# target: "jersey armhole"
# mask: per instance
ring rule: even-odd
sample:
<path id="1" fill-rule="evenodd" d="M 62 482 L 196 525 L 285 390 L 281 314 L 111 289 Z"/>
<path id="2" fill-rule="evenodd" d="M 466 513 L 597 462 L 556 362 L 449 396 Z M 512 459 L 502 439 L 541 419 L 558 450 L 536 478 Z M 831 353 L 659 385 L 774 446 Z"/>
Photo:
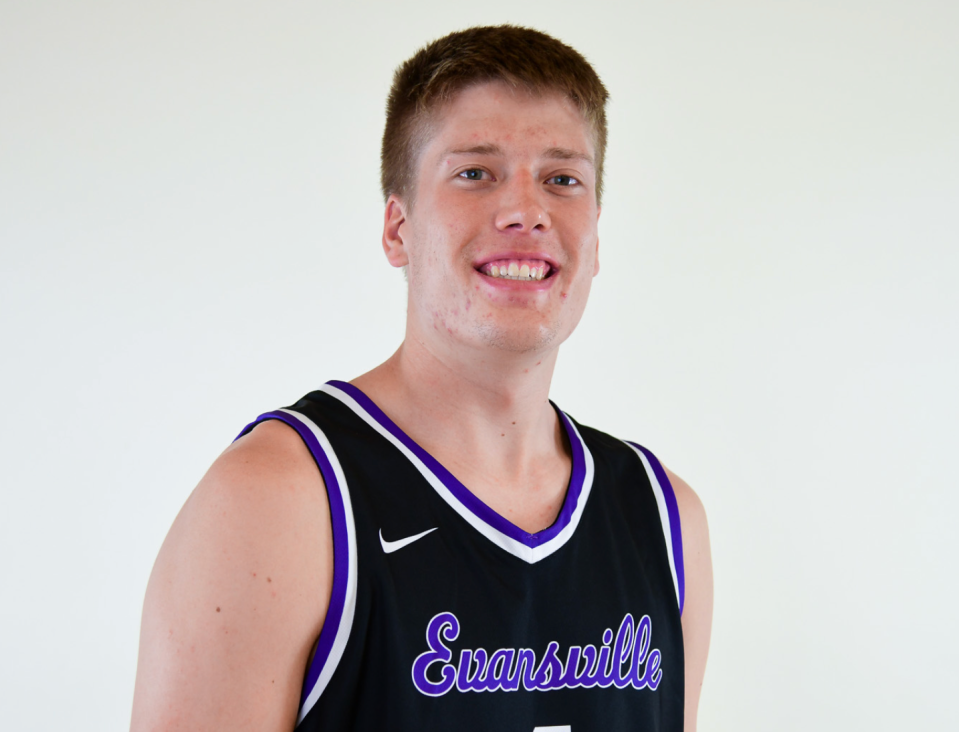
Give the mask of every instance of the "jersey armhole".
<path id="1" fill-rule="evenodd" d="M 256 425 L 269 420 L 278 420 L 293 428 L 308 448 L 324 480 L 329 504 L 333 538 L 334 570 L 330 601 L 314 654 L 305 675 L 296 725 L 300 724 L 322 694 L 341 659 L 351 630 L 355 613 L 357 586 L 357 556 L 355 527 L 348 487 L 340 464 L 327 437 L 314 422 L 301 413 L 286 408 L 262 414 L 242 430 L 237 439 L 249 433 Z"/>
<path id="2" fill-rule="evenodd" d="M 645 469 L 656 500 L 660 515 L 672 577 L 676 593 L 680 614 L 682 615 L 685 597 L 685 586 L 682 539 L 680 515 L 674 490 L 659 460 L 648 450 L 637 443 L 626 442 L 637 453 Z"/>

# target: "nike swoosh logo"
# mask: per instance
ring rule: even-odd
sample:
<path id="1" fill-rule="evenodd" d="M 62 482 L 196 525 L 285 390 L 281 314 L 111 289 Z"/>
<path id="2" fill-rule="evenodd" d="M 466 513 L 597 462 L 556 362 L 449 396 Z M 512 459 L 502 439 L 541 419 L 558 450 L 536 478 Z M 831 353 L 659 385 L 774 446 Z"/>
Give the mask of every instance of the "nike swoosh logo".
<path id="1" fill-rule="evenodd" d="M 382 535 L 382 528 L 379 532 L 379 539 L 384 552 L 388 554 L 396 551 L 435 531 L 439 527 L 435 527 L 418 534 L 394 541 L 386 541 Z"/>

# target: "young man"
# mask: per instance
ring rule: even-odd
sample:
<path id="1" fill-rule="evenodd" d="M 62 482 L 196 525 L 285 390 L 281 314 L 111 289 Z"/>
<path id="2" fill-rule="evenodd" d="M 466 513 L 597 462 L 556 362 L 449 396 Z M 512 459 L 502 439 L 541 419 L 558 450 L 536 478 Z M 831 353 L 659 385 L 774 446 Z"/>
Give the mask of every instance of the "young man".
<path id="1" fill-rule="evenodd" d="M 589 64 L 574 50 L 532 29 L 473 28 L 431 43 L 396 71 L 383 146 L 384 248 L 389 263 L 407 270 L 409 288 L 406 339 L 387 362 L 349 383 L 331 382 L 290 408 L 263 415 L 218 459 L 186 503 L 159 554 L 146 597 L 132 729 L 369 730 L 693 730 L 710 634 L 712 582 L 705 513 L 693 491 L 646 450 L 578 425 L 548 401 L 548 392 L 559 346 L 579 323 L 598 266 L 597 233 L 605 140 L 605 89 Z"/>

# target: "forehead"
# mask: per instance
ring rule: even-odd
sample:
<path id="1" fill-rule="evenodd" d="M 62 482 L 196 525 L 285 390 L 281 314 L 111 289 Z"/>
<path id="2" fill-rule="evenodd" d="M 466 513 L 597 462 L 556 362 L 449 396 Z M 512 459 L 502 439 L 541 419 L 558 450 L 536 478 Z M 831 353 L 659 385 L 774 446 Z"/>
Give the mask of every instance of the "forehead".
<path id="1" fill-rule="evenodd" d="M 427 148 L 432 148 L 434 153 L 451 145 L 472 145 L 494 143 L 501 146 L 561 147 L 578 149 L 590 158 L 595 158 L 595 136 L 588 123 L 576 105 L 558 91 L 531 91 L 523 87 L 514 87 L 502 82 L 486 82 L 468 87 L 456 93 L 453 99 L 438 107 L 430 114 Z"/>

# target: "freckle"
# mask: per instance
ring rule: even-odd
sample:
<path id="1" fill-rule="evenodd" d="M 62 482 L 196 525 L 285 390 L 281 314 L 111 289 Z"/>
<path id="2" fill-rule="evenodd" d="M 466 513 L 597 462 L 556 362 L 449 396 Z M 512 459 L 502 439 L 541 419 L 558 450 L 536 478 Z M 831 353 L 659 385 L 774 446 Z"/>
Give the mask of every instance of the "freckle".
<path id="1" fill-rule="evenodd" d="M 538 361 L 536 365 L 539 366 L 537 365 L 541 365 L 542 362 L 540 361 L 539 363 Z"/>
<path id="2" fill-rule="evenodd" d="M 505 437 L 505 433 L 502 433 L 501 436 L 504 437 Z"/>
<path id="3" fill-rule="evenodd" d="M 516 422 L 514 421 L 513 420 L 512 425 L 516 425 Z"/>
<path id="4" fill-rule="evenodd" d="M 272 582 L 271 578 L 269 577 L 267 577 L 267 583 Z"/>
<path id="5" fill-rule="evenodd" d="M 253 577 L 256 577 L 257 576 L 256 572 L 253 572 L 251 573 Z"/>
<path id="6" fill-rule="evenodd" d="M 219 606 L 217 607 L 216 608 L 216 612 L 221 612 L 221 608 Z"/>

